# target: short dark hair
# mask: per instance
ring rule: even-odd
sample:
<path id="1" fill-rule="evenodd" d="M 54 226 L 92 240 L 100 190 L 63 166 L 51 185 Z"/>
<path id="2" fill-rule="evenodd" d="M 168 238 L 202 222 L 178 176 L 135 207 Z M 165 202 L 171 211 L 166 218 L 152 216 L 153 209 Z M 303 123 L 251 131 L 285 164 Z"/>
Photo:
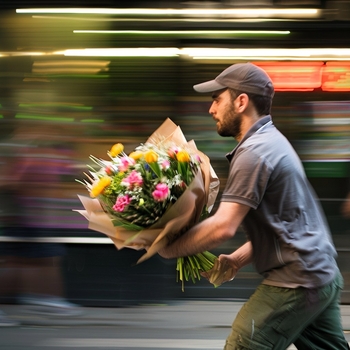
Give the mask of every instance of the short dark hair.
<path id="1" fill-rule="evenodd" d="M 250 100 L 251 100 L 255 107 L 260 117 L 261 116 L 267 115 L 271 114 L 272 99 L 270 97 L 249 93 L 243 92 L 245 91 L 240 91 L 228 88 L 229 91 L 231 96 L 232 100 L 236 99 L 239 95 L 243 93 L 247 94 Z"/>

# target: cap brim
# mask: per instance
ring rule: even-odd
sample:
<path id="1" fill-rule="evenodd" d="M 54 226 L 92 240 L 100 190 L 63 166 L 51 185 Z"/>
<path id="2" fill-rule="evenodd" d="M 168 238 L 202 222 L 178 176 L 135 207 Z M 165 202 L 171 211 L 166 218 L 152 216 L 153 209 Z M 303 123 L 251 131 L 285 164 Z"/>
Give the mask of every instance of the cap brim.
<path id="1" fill-rule="evenodd" d="M 220 90 L 227 88 L 226 86 L 220 84 L 216 81 L 214 80 L 210 80 L 212 81 L 209 81 L 199 84 L 193 86 L 194 90 L 200 93 L 205 93 L 212 92 Z"/>

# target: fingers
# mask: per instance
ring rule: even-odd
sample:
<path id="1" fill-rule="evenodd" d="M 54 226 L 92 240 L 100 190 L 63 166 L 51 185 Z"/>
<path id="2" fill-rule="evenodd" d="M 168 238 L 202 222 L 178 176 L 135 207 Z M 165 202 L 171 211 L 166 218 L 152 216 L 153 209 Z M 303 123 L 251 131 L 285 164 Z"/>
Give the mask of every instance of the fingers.
<path id="1" fill-rule="evenodd" d="M 229 259 L 228 259 L 223 255 L 222 255 L 217 259 L 215 260 L 213 268 L 208 271 L 204 272 L 201 272 L 201 276 L 205 278 L 216 287 L 217 287 L 226 282 L 233 280 L 237 271 L 235 271 L 235 270 L 231 264 Z"/>
<path id="2" fill-rule="evenodd" d="M 210 271 L 209 278 L 208 277 L 209 282 L 215 285 L 219 285 L 223 282 L 220 282 L 220 275 L 222 274 L 221 267 L 222 265 L 219 259 L 216 259 L 213 267 Z"/>
<path id="3" fill-rule="evenodd" d="M 232 267 L 229 267 L 224 271 L 223 276 L 223 283 L 225 282 L 232 281 L 234 279 L 235 275 L 234 271 Z"/>
<path id="4" fill-rule="evenodd" d="M 234 270 L 233 269 L 229 264 L 227 260 L 220 260 L 218 259 L 212 270 L 210 270 L 209 278 L 208 278 L 210 283 L 214 284 L 215 286 L 219 286 L 224 283 L 233 279 L 235 274 Z"/>

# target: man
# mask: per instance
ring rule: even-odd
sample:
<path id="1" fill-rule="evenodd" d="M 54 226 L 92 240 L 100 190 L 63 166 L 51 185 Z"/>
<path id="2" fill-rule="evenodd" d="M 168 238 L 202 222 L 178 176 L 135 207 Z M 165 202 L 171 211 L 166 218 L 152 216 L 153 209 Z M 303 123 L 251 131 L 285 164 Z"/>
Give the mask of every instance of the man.
<path id="1" fill-rule="evenodd" d="M 339 306 L 339 300 L 343 281 L 335 260 L 336 254 L 322 210 L 307 180 L 301 162 L 289 142 L 274 126 L 270 114 L 274 89 L 271 80 L 263 70 L 250 63 L 231 65 L 213 80 L 193 86 L 196 91 L 202 93 L 212 93 L 213 102 L 209 111 L 216 123 L 218 133 L 222 136 L 234 137 L 239 143 L 227 156 L 230 165 L 228 179 L 218 208 L 215 214 L 194 227 L 176 241 L 159 252 L 165 259 L 191 255 L 214 248 L 233 237 L 241 223 L 247 234 L 249 241 L 230 255 L 220 255 L 218 269 L 207 274 L 209 279 L 218 274 L 223 282 L 231 280 L 240 268 L 252 262 L 264 279 L 252 296 L 244 305 L 234 321 L 224 349 L 271 349 L 284 350 L 293 342 L 298 349 L 349 349 L 342 330 Z"/>

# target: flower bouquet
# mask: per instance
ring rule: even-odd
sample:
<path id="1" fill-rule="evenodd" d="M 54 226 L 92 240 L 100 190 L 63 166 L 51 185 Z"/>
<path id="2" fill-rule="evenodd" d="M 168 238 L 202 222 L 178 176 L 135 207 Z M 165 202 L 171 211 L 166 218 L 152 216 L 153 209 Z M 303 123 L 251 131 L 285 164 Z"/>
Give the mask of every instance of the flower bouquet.
<path id="1" fill-rule="evenodd" d="M 79 196 L 85 210 L 76 210 L 89 221 L 89 228 L 107 235 L 119 250 L 123 248 L 144 249 L 148 251 L 137 261 L 139 263 L 151 257 L 194 225 L 210 212 L 214 204 L 219 188 L 219 181 L 210 164 L 209 158 L 198 150 L 193 141 L 187 142 L 180 128 L 168 118 L 150 137 L 144 144 L 140 144 L 134 151 L 127 155 L 122 144 L 118 143 L 113 146 L 108 153 L 109 161 L 90 156 L 97 168 L 90 166 L 86 181 L 80 181 L 90 193 L 90 197 Z M 178 258 L 177 263 L 177 275 L 184 289 L 184 281 L 200 279 L 200 272 L 209 270 L 213 267 L 216 256 L 207 251 L 193 256 Z"/>

